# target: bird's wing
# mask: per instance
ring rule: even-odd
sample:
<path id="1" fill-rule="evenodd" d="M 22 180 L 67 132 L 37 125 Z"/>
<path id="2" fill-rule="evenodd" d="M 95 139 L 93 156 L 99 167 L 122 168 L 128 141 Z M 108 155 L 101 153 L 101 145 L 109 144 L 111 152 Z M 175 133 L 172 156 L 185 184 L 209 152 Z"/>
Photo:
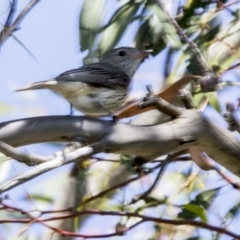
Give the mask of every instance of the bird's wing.
<path id="1" fill-rule="evenodd" d="M 91 63 L 93 64 L 88 64 L 79 68 L 67 71 L 63 73 L 57 77 L 55 79 L 60 82 L 65 82 L 65 81 L 69 82 L 73 81 L 74 82 L 82 82 L 87 83 L 93 86 L 100 87 L 112 88 L 116 88 L 117 86 L 122 87 L 127 87 L 130 81 L 130 80 L 127 74 L 116 67 L 113 66 L 109 64 L 104 63 L 98 64 L 100 63 Z"/>

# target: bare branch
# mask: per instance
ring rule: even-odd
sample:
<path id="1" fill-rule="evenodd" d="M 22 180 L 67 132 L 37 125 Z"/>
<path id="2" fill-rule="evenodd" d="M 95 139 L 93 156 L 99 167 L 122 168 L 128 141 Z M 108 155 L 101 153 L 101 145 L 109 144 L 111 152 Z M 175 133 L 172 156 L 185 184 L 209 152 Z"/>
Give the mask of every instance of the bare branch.
<path id="1" fill-rule="evenodd" d="M 187 89 L 184 89 L 180 90 L 180 97 L 184 104 L 187 110 L 188 109 L 192 109 L 196 108 L 196 105 L 193 98 L 192 94 Z"/>
<path id="2" fill-rule="evenodd" d="M 153 107 L 166 114 L 174 118 L 177 117 L 179 117 L 182 113 L 183 112 L 182 109 L 175 106 L 170 103 L 162 98 L 156 95 L 154 95 L 153 91 L 150 86 L 147 86 L 147 89 L 149 92 L 145 98 L 144 97 L 143 102 L 139 103 L 138 107 L 141 108 Z"/>
<path id="3" fill-rule="evenodd" d="M 133 204 L 142 199 L 143 199 L 147 198 L 154 189 L 159 181 L 161 177 L 165 171 L 167 166 L 169 163 L 169 161 L 168 163 L 166 159 L 163 163 L 162 161 L 161 167 L 158 173 L 156 178 L 150 188 L 143 193 L 136 195 L 128 205 Z"/>
<path id="4" fill-rule="evenodd" d="M 51 229 L 63 235 L 67 236 L 71 236 L 87 238 L 108 238 L 106 237 L 121 235 L 139 224 L 150 221 L 163 224 L 167 224 L 179 226 L 180 225 L 187 225 L 201 228 L 227 235 L 239 240 L 240 239 L 240 235 L 227 230 L 227 229 L 202 222 L 193 220 L 176 220 L 160 218 L 134 213 L 129 212 L 111 211 L 105 211 L 91 210 L 91 209 L 70 213 L 55 217 L 51 217 L 43 218 L 35 217 L 28 212 L 18 208 L 9 206 L 12 210 L 20 212 L 28 217 L 24 219 L 1 219 L 1 223 L 34 223 L 38 222 Z M 46 224 L 47 221 L 51 221 L 55 220 L 73 218 L 81 215 L 85 215 L 88 214 L 95 215 L 99 215 L 121 216 L 132 217 L 142 219 L 135 224 L 130 227 L 122 229 L 122 231 L 112 233 L 108 234 L 96 235 L 85 235 L 72 232 L 65 231 L 61 229 L 52 227 Z"/>
<path id="5" fill-rule="evenodd" d="M 22 11 L 18 16 L 14 22 L 13 22 L 11 26 L 8 27 L 6 24 L 4 28 L 0 35 L 0 46 L 2 46 L 7 39 L 18 27 L 22 21 L 30 11 L 40 0 L 32 0 L 32 1 L 28 3 L 28 4 Z"/>
<path id="6" fill-rule="evenodd" d="M 10 2 L 10 6 L 11 10 L 10 11 L 7 19 L 5 24 L 5 28 L 9 28 L 11 25 L 13 21 L 14 16 L 17 10 L 17 6 L 18 0 L 12 0 L 12 2 Z M 4 28 L 3 29 L 4 31 Z"/>
<path id="7" fill-rule="evenodd" d="M 118 123 L 85 117 L 57 116 L 31 118 L 2 123 L 0 125 L 0 140 L 10 145 L 14 146 L 25 145 L 30 143 L 60 141 L 69 141 L 76 138 L 92 146 L 78 149 L 69 153 L 64 156 L 58 156 L 54 160 L 39 165 L 27 172 L 9 181 L 1 186 L 0 191 L 4 191 L 25 182 L 42 173 L 63 165 L 74 161 L 79 157 L 83 158 L 99 152 L 112 152 L 124 154 L 137 155 L 150 161 L 157 157 L 173 152 L 185 150 L 192 146 L 198 146 L 201 151 L 206 153 L 230 171 L 239 176 L 240 174 L 240 146 L 239 141 L 234 134 L 225 129 L 220 128 L 210 121 L 204 113 L 196 110 L 184 110 L 180 117 L 166 123 L 152 126 L 141 126 Z"/>
<path id="8" fill-rule="evenodd" d="M 170 23 L 174 26 L 179 35 L 179 36 L 184 42 L 188 43 L 191 49 L 195 55 L 198 61 L 202 71 L 203 75 L 213 74 L 213 72 L 208 66 L 206 61 L 198 47 L 194 42 L 189 39 L 183 31 L 175 20 L 176 19 L 172 18 L 168 12 L 168 11 L 162 2 L 162 0 L 157 0 L 157 2 L 166 14 Z"/>
<path id="9" fill-rule="evenodd" d="M 84 147 L 71 152 L 65 156 L 61 156 L 57 157 L 49 162 L 43 163 L 28 171 L 15 177 L 8 181 L 0 185 L 0 193 L 1 193 L 19 185 L 43 173 L 66 164 L 68 164 L 77 160 L 85 159 L 86 158 L 98 152 L 92 147 Z"/>
<path id="10" fill-rule="evenodd" d="M 0 142 L 0 152 L 1 152 L 7 156 L 17 160 L 20 162 L 22 162 L 30 166 L 31 166 L 44 162 L 51 160 L 47 157 L 41 156 L 42 155 L 31 154 L 18 149 L 11 146 L 1 141 Z"/>

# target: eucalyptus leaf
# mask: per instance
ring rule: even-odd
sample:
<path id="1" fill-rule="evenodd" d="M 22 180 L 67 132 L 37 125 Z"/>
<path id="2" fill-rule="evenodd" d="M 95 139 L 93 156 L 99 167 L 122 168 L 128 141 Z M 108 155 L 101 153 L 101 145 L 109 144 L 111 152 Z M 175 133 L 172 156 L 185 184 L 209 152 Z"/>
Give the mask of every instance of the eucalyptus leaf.
<path id="1" fill-rule="evenodd" d="M 205 223 L 207 220 L 206 214 L 205 212 L 213 201 L 217 195 L 218 191 L 222 188 L 219 187 L 214 189 L 204 191 L 200 193 L 196 196 L 194 200 L 191 201 L 187 204 L 179 206 L 182 210 L 178 215 L 179 218 L 188 219 L 194 219 L 198 217 L 200 217 Z"/>
<path id="2" fill-rule="evenodd" d="M 83 51 L 87 49 L 91 49 L 95 41 L 96 36 L 102 27 L 102 23 L 103 17 L 105 13 L 104 9 L 106 0 L 94 0 L 88 1 L 90 0 L 85 0 L 81 11 L 80 18 L 79 29 L 80 27 L 80 39 L 81 51 Z"/>
<path id="3" fill-rule="evenodd" d="M 102 55 L 104 54 L 115 46 L 120 40 L 128 26 L 130 25 L 136 13 L 141 5 L 141 3 L 137 3 L 133 4 L 127 3 L 117 10 L 114 14 L 110 20 L 107 28 L 102 32 L 99 45 L 100 50 Z"/>
<path id="4" fill-rule="evenodd" d="M 202 205 L 204 208 L 208 208 L 212 202 L 216 197 L 218 193 L 221 188 L 222 187 L 218 187 L 218 188 L 207 190 L 202 192 L 197 195 L 195 199 L 197 203 L 202 204 Z"/>
<path id="5" fill-rule="evenodd" d="M 49 197 L 44 195 L 33 194 L 29 197 L 31 197 L 31 199 L 44 202 L 52 203 L 53 201 L 53 199 Z"/>
<path id="6" fill-rule="evenodd" d="M 187 204 L 183 206 L 183 208 L 195 214 L 199 217 L 200 217 L 202 221 L 206 223 L 207 222 L 207 218 L 206 211 L 203 207 L 192 204 Z"/>
<path id="7" fill-rule="evenodd" d="M 237 214 L 239 214 L 240 208 L 240 201 L 231 208 L 229 210 L 226 214 L 225 217 L 225 219 L 231 219 L 235 217 L 236 217 Z"/>
<path id="8" fill-rule="evenodd" d="M 137 32 L 135 37 L 136 47 L 140 49 L 152 49 L 153 51 L 153 55 L 155 55 L 159 53 L 166 45 L 162 38 L 160 38 L 161 32 L 162 32 L 162 28 L 161 24 L 158 19 L 154 16 L 152 16 L 144 22 L 142 24 Z"/>

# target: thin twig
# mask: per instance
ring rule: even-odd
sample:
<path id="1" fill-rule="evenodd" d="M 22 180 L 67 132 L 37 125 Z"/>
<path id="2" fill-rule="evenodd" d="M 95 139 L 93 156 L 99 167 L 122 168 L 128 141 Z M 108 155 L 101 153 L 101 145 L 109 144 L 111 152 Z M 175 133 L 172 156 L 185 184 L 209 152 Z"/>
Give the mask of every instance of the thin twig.
<path id="1" fill-rule="evenodd" d="M 195 55 L 198 61 L 202 71 L 203 76 L 210 74 L 213 74 L 213 72 L 208 66 L 206 61 L 198 47 L 194 42 L 187 37 L 187 36 L 182 30 L 178 24 L 175 20 L 175 19 L 171 17 L 161 0 L 157 0 L 157 2 L 160 7 L 166 14 L 170 23 L 174 26 L 179 35 L 180 38 L 189 45 L 191 49 Z"/>
<path id="2" fill-rule="evenodd" d="M 51 160 L 52 159 L 48 159 L 48 157 L 43 156 L 35 154 L 31 154 L 24 151 L 20 149 L 16 148 L 13 147 L 1 141 L 0 142 L 0 152 L 11 158 L 16 159 L 20 162 L 22 162 L 30 166 L 31 166 L 44 162 Z"/>
<path id="3" fill-rule="evenodd" d="M 171 155 L 168 155 L 166 160 L 162 162 L 161 167 L 153 183 L 149 189 L 143 193 L 135 196 L 132 200 L 128 205 L 133 204 L 139 201 L 139 200 L 147 198 L 150 193 L 151 195 L 151 193 L 154 189 L 163 175 L 164 171 L 165 173 L 166 168 L 169 163 L 168 159 L 169 160 L 171 161 L 170 158 L 171 160 Z"/>
<path id="4" fill-rule="evenodd" d="M 30 180 L 35 177 L 49 171 L 53 169 L 73 162 L 78 160 L 82 160 L 92 155 L 101 152 L 90 146 L 86 147 L 80 148 L 67 154 L 64 156 L 58 156 L 50 161 L 41 164 L 13 178 L 0 185 L 0 193 L 2 193 L 10 189 Z"/>
<path id="5" fill-rule="evenodd" d="M 160 111 L 172 117 L 172 118 L 179 117 L 183 112 L 183 110 L 182 109 L 175 106 L 162 98 L 161 98 L 158 96 L 153 94 L 153 91 L 149 84 L 147 87 L 148 92 L 146 97 L 143 100 L 138 106 L 139 108 L 154 107 Z"/>
<path id="6" fill-rule="evenodd" d="M 215 11 L 215 12 L 220 11 L 226 9 L 232 5 L 235 4 L 240 3 L 240 1 L 234 0 L 230 1 L 228 3 L 224 4 L 221 5 L 223 6 L 218 7 Z"/>
<path id="7" fill-rule="evenodd" d="M 123 182 L 109 188 L 91 197 L 87 199 L 81 203 L 80 204 L 79 206 L 82 206 L 98 198 L 103 196 L 112 191 L 118 188 L 125 186 L 130 183 L 134 181 L 136 181 L 140 179 L 142 177 L 148 174 L 152 173 L 152 171 L 158 168 L 163 164 L 162 162 L 156 166 L 152 168 L 148 172 L 144 172 L 144 171 L 136 177 L 129 179 Z"/>
<path id="8" fill-rule="evenodd" d="M 28 4 L 22 11 L 18 16 L 15 21 L 14 21 L 10 27 L 4 26 L 3 30 L 0 35 L 0 46 L 2 46 L 7 39 L 18 27 L 22 21 L 30 11 L 40 0 L 32 0 L 32 1 L 28 3 Z"/>
<path id="9" fill-rule="evenodd" d="M 151 221 L 153 222 L 178 226 L 183 225 L 187 225 L 201 228 L 227 235 L 239 240 L 240 240 L 240 235 L 227 230 L 227 229 L 202 222 L 193 220 L 176 220 L 153 217 L 145 215 L 135 213 L 119 211 L 107 211 L 91 210 L 91 209 L 67 214 L 60 216 L 54 217 L 40 218 L 32 216 L 29 212 L 13 207 L 11 207 L 13 210 L 18 211 L 25 215 L 27 215 L 28 219 L 0 219 L 0 223 L 27 223 L 31 222 L 34 223 L 38 222 L 53 230 L 66 236 L 71 236 L 87 238 L 103 238 L 120 235 L 124 233 L 138 225 L 138 224 Z M 116 216 L 120 216 L 140 218 L 141 220 L 135 224 L 128 228 L 123 229 L 122 232 L 116 232 L 108 234 L 98 235 L 85 235 L 67 231 L 49 226 L 44 222 L 56 220 L 72 218 L 76 217 L 87 214 L 96 215 Z"/>
<path id="10" fill-rule="evenodd" d="M 180 27 L 174 18 L 171 17 L 166 8 L 162 2 L 162 0 L 156 0 L 161 9 L 165 12 L 169 22 L 174 26 L 179 36 L 182 40 L 188 44 L 191 50 L 194 54 L 197 60 L 200 67 L 202 77 L 200 80 L 200 84 L 202 92 L 208 92 L 215 91 L 218 89 L 219 77 L 215 76 L 215 74 L 211 68 L 208 65 L 200 50 L 196 44 L 190 39 L 187 36 Z"/>
<path id="11" fill-rule="evenodd" d="M 11 25 L 13 21 L 14 16 L 17 10 L 17 6 L 18 0 L 12 0 L 12 2 L 10 2 L 10 6 L 11 10 L 10 11 L 4 27 L 6 27 L 4 28 L 9 28 Z M 3 27 L 3 32 L 4 30 L 4 29 Z"/>
<path id="12" fill-rule="evenodd" d="M 240 182 L 237 182 L 235 181 L 231 178 L 225 174 L 221 166 L 220 166 L 211 158 L 205 153 L 201 153 L 201 157 L 203 161 L 207 161 L 210 165 L 211 163 L 212 169 L 213 169 L 224 179 L 229 183 L 236 189 L 240 191 Z"/>

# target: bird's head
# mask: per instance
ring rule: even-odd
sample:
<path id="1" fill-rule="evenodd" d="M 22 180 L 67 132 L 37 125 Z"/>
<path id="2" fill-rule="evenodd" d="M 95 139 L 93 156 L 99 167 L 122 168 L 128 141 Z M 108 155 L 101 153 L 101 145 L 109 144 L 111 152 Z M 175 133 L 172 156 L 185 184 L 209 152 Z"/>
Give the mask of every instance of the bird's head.
<path id="1" fill-rule="evenodd" d="M 139 50 L 135 48 L 127 47 L 121 47 L 112 50 L 105 54 L 100 60 L 101 62 L 105 62 L 115 66 L 116 67 L 117 67 L 126 73 L 129 77 L 130 78 L 132 78 L 136 71 L 139 66 L 144 59 L 149 56 L 149 54 L 153 51 L 151 50 Z"/>

